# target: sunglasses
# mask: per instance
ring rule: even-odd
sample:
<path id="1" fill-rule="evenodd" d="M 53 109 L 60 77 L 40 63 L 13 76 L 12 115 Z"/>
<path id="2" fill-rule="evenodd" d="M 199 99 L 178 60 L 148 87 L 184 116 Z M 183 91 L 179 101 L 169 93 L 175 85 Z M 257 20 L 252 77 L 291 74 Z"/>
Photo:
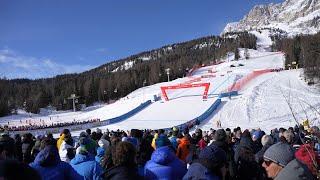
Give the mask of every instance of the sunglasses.
<path id="1" fill-rule="evenodd" d="M 265 162 L 266 166 L 271 166 L 269 165 L 273 162 L 272 161 L 265 159 L 264 160 L 264 164 Z"/>

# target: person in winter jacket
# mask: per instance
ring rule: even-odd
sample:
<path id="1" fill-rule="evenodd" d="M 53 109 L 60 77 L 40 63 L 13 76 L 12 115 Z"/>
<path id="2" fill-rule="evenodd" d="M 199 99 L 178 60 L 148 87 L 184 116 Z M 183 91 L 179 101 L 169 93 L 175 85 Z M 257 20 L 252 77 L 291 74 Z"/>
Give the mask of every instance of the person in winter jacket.
<path id="1" fill-rule="evenodd" d="M 259 165 L 255 160 L 255 146 L 254 142 L 253 142 L 250 134 L 249 131 L 245 130 L 242 135 L 240 142 L 235 152 L 234 158 L 236 166 L 236 171 L 237 179 L 247 179 L 245 180 L 255 179 L 262 176 L 262 174 L 261 169 Z"/>
<path id="2" fill-rule="evenodd" d="M 299 149 L 295 152 L 295 156 L 298 160 L 306 165 L 315 177 L 317 174 L 317 168 L 320 164 L 320 160 L 317 153 L 314 150 L 310 144 L 303 144 L 305 145 L 301 145 Z"/>
<path id="3" fill-rule="evenodd" d="M 114 166 L 106 170 L 106 171 L 103 175 L 104 179 L 113 180 L 123 179 L 130 180 L 138 180 L 143 178 L 138 175 L 138 171 L 135 159 L 136 155 L 136 150 L 133 144 L 129 142 L 124 141 L 117 144 L 115 151 L 112 155 Z"/>
<path id="4" fill-rule="evenodd" d="M 16 156 L 18 161 L 22 162 L 22 156 L 23 158 L 22 151 L 22 142 L 20 134 L 16 134 L 14 137 L 16 150 Z"/>
<path id="5" fill-rule="evenodd" d="M 263 156 L 265 152 L 273 143 L 273 138 L 269 135 L 264 135 L 261 139 L 261 144 L 263 145 L 262 149 L 255 154 L 255 156 L 256 162 L 260 164 L 261 166 L 263 162 Z"/>
<path id="6" fill-rule="evenodd" d="M 144 170 L 144 175 L 145 179 L 169 179 L 167 180 L 174 179 L 182 179 L 182 178 L 186 172 L 187 171 L 186 166 L 182 161 L 178 159 L 173 150 L 170 146 L 171 144 L 169 140 L 165 139 L 164 135 L 158 138 L 156 142 L 156 150 L 152 153 L 151 158 L 146 164 Z"/>
<path id="7" fill-rule="evenodd" d="M 60 147 L 66 136 L 71 136 L 69 129 L 64 129 L 60 135 L 59 139 L 57 141 L 57 147 L 59 151 L 60 149 Z"/>
<path id="8" fill-rule="evenodd" d="M 203 136 L 203 137 L 198 143 L 198 145 L 201 151 L 203 149 L 207 146 L 208 142 L 208 136 Z"/>
<path id="9" fill-rule="evenodd" d="M 233 179 L 235 175 L 235 167 L 234 156 L 234 152 L 232 148 L 231 147 L 231 143 L 229 146 L 227 143 L 227 136 L 226 131 L 223 130 L 225 129 L 218 129 L 215 133 L 213 137 L 213 141 L 211 142 L 210 146 L 213 145 L 223 149 L 226 154 L 227 158 L 227 161 L 226 166 L 228 170 L 226 176 L 226 178 Z M 240 132 L 240 130 L 237 130 L 237 132 Z"/>
<path id="10" fill-rule="evenodd" d="M 252 133 L 252 139 L 254 143 L 257 150 L 258 152 L 263 146 L 261 143 L 261 139 L 265 133 L 259 129 L 255 131 Z"/>
<path id="11" fill-rule="evenodd" d="M 199 159 L 194 160 L 192 163 L 189 167 L 188 171 L 183 178 L 183 180 L 196 180 L 201 179 L 216 180 L 223 179 L 225 174 L 225 172 L 226 154 L 222 149 L 214 145 L 211 145 L 206 147 L 202 150 L 201 151 L 199 155 Z"/>
<path id="12" fill-rule="evenodd" d="M 66 179 L 82 179 L 82 178 L 69 164 L 62 161 L 60 159 L 57 148 L 54 146 L 51 145 L 47 146 L 42 150 L 38 153 L 33 163 L 28 164 L 37 171 L 40 175 L 42 179 L 51 180 L 57 180 L 57 179 L 61 180 Z"/>
<path id="13" fill-rule="evenodd" d="M 67 136 L 67 138 L 66 136 L 60 146 L 59 153 L 61 161 L 64 161 L 69 163 L 71 159 L 73 159 L 75 155 L 74 152 L 73 144 L 73 140 L 72 140 L 71 136 Z"/>
<path id="14" fill-rule="evenodd" d="M 178 147 L 176 153 L 177 157 L 183 161 L 186 162 L 186 159 L 189 154 L 190 150 L 190 143 L 189 139 L 190 139 L 188 135 L 186 135 L 181 139 L 180 139 Z"/>
<path id="15" fill-rule="evenodd" d="M 105 149 L 101 147 L 98 147 L 97 149 L 97 153 L 95 157 L 95 159 L 97 163 L 101 164 L 101 160 L 103 157 L 105 153 Z"/>
<path id="16" fill-rule="evenodd" d="M 177 130 L 172 132 L 172 135 L 173 136 L 169 137 L 169 139 L 171 143 L 173 148 L 176 150 L 178 146 L 177 137 L 179 131 Z"/>
<path id="17" fill-rule="evenodd" d="M 262 165 L 266 170 L 268 177 L 273 179 L 280 180 L 295 180 L 306 179 L 310 180 L 315 179 L 310 171 L 307 166 L 300 162 L 299 160 L 295 159 L 294 153 L 294 149 L 289 145 L 286 143 L 280 142 L 276 144 L 275 144 L 268 148 L 264 155 L 264 161 Z"/>
<path id="18" fill-rule="evenodd" d="M 33 161 L 32 159 L 31 152 L 32 148 L 34 145 L 33 139 L 32 138 L 32 134 L 30 133 L 28 133 L 23 135 L 22 144 L 22 148 L 23 162 L 27 164 Z"/>
<path id="19" fill-rule="evenodd" d="M 92 145 L 92 140 L 88 137 L 83 137 L 79 139 L 80 145 L 79 149 L 79 154 L 76 154 L 74 158 L 70 161 L 70 164 L 84 179 L 89 180 L 93 180 L 100 179 L 100 176 L 103 172 L 103 170 L 99 163 L 96 162 L 95 159 L 94 155 L 96 151 L 96 147 Z"/>

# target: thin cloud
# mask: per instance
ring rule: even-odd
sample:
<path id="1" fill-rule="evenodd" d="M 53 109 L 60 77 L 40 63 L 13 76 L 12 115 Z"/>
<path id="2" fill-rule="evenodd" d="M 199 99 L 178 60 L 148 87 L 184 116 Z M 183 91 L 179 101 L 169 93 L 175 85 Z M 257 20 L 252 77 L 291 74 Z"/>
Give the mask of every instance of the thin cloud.
<path id="1" fill-rule="evenodd" d="M 96 67 L 91 65 L 86 65 L 74 64 L 72 65 L 60 64 L 49 58 L 42 58 L 30 57 L 21 55 L 14 51 L 6 48 L 4 49 L 0 49 L 0 76 L 5 77 L 9 79 L 20 78 L 26 78 L 33 79 L 51 77 L 61 74 L 72 73 L 77 73 L 85 71 Z"/>
<path id="2" fill-rule="evenodd" d="M 95 50 L 97 51 L 95 52 L 104 53 L 105 53 L 109 51 L 105 48 L 99 48 Z"/>

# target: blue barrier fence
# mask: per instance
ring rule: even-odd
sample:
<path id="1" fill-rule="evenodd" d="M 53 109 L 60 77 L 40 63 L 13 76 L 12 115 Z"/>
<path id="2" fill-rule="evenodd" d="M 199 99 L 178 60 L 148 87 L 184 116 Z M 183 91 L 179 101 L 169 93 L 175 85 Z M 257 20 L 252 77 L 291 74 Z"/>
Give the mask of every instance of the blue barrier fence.
<path id="1" fill-rule="evenodd" d="M 102 125 L 107 125 L 117 123 L 122 121 L 132 116 L 145 108 L 151 104 L 151 100 L 149 100 L 145 102 L 140 105 L 136 108 L 128 112 L 127 113 L 117 117 L 113 118 L 103 121 L 101 121 Z"/>
<path id="2" fill-rule="evenodd" d="M 237 96 L 238 95 L 238 91 L 231 91 L 229 92 L 221 93 L 219 96 L 219 98 L 228 97 L 233 96 Z"/>

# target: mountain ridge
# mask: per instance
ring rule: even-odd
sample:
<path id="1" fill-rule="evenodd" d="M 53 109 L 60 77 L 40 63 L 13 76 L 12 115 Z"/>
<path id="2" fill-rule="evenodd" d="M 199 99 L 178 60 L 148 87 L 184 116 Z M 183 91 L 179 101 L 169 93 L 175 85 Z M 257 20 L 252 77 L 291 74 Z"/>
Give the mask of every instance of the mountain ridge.
<path id="1" fill-rule="evenodd" d="M 287 0 L 282 3 L 261 5 L 257 5 L 252 8 L 247 15 L 246 15 L 238 22 L 228 23 L 225 27 L 222 33 L 223 34 L 230 32 L 249 31 L 254 29 L 271 28 L 277 28 L 287 32 L 289 36 L 294 36 L 300 34 L 314 34 L 320 31 L 320 0 Z"/>

